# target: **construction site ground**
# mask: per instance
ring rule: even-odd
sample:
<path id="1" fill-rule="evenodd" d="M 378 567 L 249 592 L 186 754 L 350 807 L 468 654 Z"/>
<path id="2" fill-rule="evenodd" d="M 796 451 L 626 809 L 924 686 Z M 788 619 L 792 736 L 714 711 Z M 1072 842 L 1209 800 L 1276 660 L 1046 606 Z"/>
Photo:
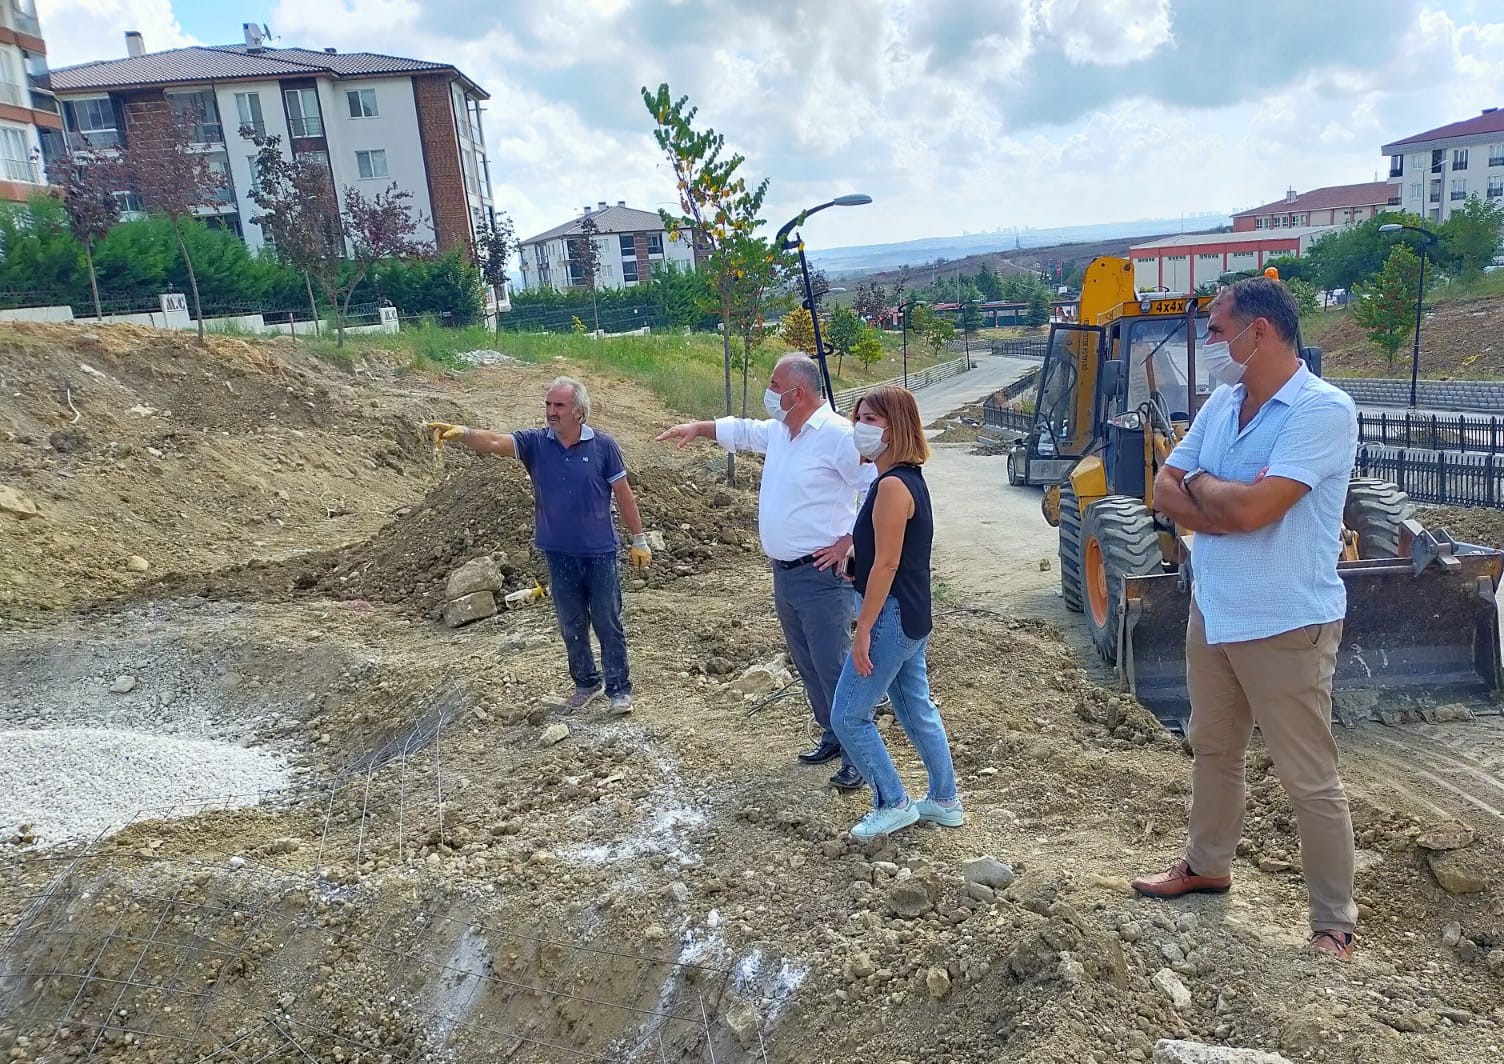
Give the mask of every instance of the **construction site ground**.
<path id="1" fill-rule="evenodd" d="M 1351 965 L 1310 954 L 1293 814 L 1261 749 L 1251 752 L 1249 811 L 1231 893 L 1164 905 L 1134 897 L 1127 880 L 1180 854 L 1188 795 L 1189 755 L 1102 670 L 1058 596 L 1057 551 L 1034 490 L 1006 486 L 1002 459 L 943 442 L 927 469 L 936 504 L 936 614 L 929 673 L 950 733 L 968 821 L 861 846 L 846 835 L 871 798 L 837 793 L 793 757 L 809 740 L 809 714 L 798 690 L 746 670 L 779 661 L 782 645 L 756 531 L 756 459 L 738 460 L 739 487 L 724 486 L 724 456 L 706 446 L 677 451 L 650 442 L 677 415 L 630 381 L 590 377 L 596 424 L 621 440 L 648 526 L 666 539 L 647 574 L 623 579 L 637 709 L 627 718 L 560 709 L 569 684 L 550 607 L 534 604 L 455 630 L 438 621 L 450 572 L 490 554 L 513 591 L 540 578 L 526 477 L 517 462 L 433 450 L 415 427 L 425 418 L 501 427 L 539 424 L 543 384 L 568 366 L 497 365 L 456 374 L 415 374 L 369 359 L 346 371 L 308 357 L 291 341 L 194 340 L 145 330 L 6 325 L 0 337 L 0 536 L 0 1051 L 13 1061 L 969 1061 L 1144 1061 L 1169 1036 L 1339 1062 L 1487 1061 L 1504 1054 L 1503 731 L 1496 718 L 1341 731 L 1359 850 L 1360 950 Z M 905 780 L 922 795 L 924 772 L 899 730 L 882 722 Z M 1012 867 L 986 885 L 963 879 L 963 862 L 988 854 Z M 957 411 L 997 385 L 951 383 Z M 1469 844 L 1433 859 L 1438 830 Z"/>

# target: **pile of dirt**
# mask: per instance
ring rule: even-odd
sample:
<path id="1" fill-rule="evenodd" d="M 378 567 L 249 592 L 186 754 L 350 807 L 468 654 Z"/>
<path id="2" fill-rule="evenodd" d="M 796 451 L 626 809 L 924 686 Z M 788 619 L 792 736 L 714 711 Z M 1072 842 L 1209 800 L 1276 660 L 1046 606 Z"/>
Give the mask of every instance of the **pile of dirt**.
<path id="1" fill-rule="evenodd" d="M 1496 379 L 1504 376 L 1504 342 L 1500 338 L 1504 323 L 1504 296 L 1492 296 L 1434 302 L 1421 327 L 1420 375 L 1429 379 Z M 1334 376 L 1391 377 L 1407 375 L 1411 355 L 1408 340 L 1390 363 L 1348 311 L 1329 311 L 1308 328 L 1307 342 L 1322 347 L 1324 372 Z"/>
<path id="2" fill-rule="evenodd" d="M 925 428 L 942 430 L 940 434 L 931 438 L 931 443 L 964 443 L 975 442 L 986 429 L 983 423 L 983 414 L 981 404 L 975 403 L 958 409 L 945 417 L 937 419 Z"/>
<path id="3" fill-rule="evenodd" d="M 1445 529 L 1457 541 L 1504 549 L 1504 510 L 1483 508 L 1427 506 L 1418 508 L 1417 518 L 1425 527 Z"/>
<path id="4" fill-rule="evenodd" d="M 139 590 L 139 596 L 274 599 L 303 594 L 401 605 L 434 615 L 442 605 L 448 576 L 467 561 L 486 554 L 498 563 L 509 590 L 548 583 L 547 561 L 534 547 L 534 503 L 531 483 L 521 463 L 461 455 L 445 458 L 456 467 L 416 505 L 402 508 L 396 517 L 367 540 L 348 546 L 270 562 L 254 562 L 209 573 L 174 574 Z M 634 576 L 635 586 L 659 586 L 756 554 L 756 496 L 750 490 L 718 486 L 673 467 L 647 466 L 629 475 L 647 529 L 661 532 L 667 547 L 645 573 Z"/>

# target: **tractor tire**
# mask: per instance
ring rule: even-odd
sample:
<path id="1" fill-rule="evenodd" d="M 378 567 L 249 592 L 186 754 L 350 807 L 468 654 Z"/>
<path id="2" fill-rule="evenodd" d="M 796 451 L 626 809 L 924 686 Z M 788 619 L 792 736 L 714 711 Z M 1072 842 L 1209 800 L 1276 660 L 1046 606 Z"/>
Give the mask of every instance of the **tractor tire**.
<path id="1" fill-rule="evenodd" d="M 1125 496 L 1109 496 L 1091 505 L 1084 516 L 1082 531 L 1082 575 L 1087 625 L 1100 657 L 1110 666 L 1117 663 L 1119 626 L 1125 577 L 1152 574 L 1161 571 L 1163 555 L 1151 513 L 1141 500 Z"/>
<path id="2" fill-rule="evenodd" d="M 1344 508 L 1344 525 L 1358 536 L 1359 558 L 1364 559 L 1392 559 L 1400 557 L 1402 523 L 1415 517 L 1416 507 L 1407 494 L 1390 482 L 1368 478 L 1354 478 L 1350 481 Z"/>
<path id="3" fill-rule="evenodd" d="M 1008 483 L 1012 486 L 1022 486 L 1025 482 L 1024 478 L 1018 471 L 1014 453 L 1011 449 L 1007 456 L 1007 473 Z"/>
<path id="4" fill-rule="evenodd" d="M 1082 518 L 1078 499 L 1068 481 L 1059 488 L 1059 516 L 1058 535 L 1062 598 L 1066 607 L 1073 612 L 1082 612 L 1084 608 L 1082 573 L 1082 554 L 1081 545 Z"/>

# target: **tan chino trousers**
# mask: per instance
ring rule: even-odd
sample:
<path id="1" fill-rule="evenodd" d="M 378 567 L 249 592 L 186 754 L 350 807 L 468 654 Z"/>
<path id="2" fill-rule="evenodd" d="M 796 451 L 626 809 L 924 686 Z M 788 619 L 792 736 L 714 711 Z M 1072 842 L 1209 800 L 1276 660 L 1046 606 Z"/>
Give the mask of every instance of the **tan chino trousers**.
<path id="1" fill-rule="evenodd" d="M 1187 633 L 1187 677 L 1192 710 L 1186 734 L 1194 755 L 1186 860 L 1198 875 L 1228 876 L 1240 836 L 1246 798 L 1245 755 L 1255 722 L 1259 727 L 1280 780 L 1296 811 L 1312 929 L 1352 932 L 1358 915 L 1353 899 L 1354 845 L 1348 801 L 1338 773 L 1338 753 L 1330 725 L 1332 683 L 1342 628 L 1341 621 L 1306 626 L 1266 638 L 1213 645 L 1206 642 L 1204 619 L 1193 599 Z"/>

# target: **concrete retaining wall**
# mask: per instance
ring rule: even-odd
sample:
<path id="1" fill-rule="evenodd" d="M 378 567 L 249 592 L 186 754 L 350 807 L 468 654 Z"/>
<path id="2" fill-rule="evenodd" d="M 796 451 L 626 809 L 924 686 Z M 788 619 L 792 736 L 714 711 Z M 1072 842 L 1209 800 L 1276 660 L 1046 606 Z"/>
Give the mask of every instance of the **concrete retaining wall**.
<path id="1" fill-rule="evenodd" d="M 1422 381 L 1417 383 L 1417 406 L 1424 409 L 1476 411 L 1497 414 L 1504 413 L 1504 382 L 1488 381 Z M 1405 407 L 1409 405 L 1410 383 L 1408 379 L 1352 378 L 1328 378 L 1329 382 L 1346 391 L 1359 405 Z"/>

